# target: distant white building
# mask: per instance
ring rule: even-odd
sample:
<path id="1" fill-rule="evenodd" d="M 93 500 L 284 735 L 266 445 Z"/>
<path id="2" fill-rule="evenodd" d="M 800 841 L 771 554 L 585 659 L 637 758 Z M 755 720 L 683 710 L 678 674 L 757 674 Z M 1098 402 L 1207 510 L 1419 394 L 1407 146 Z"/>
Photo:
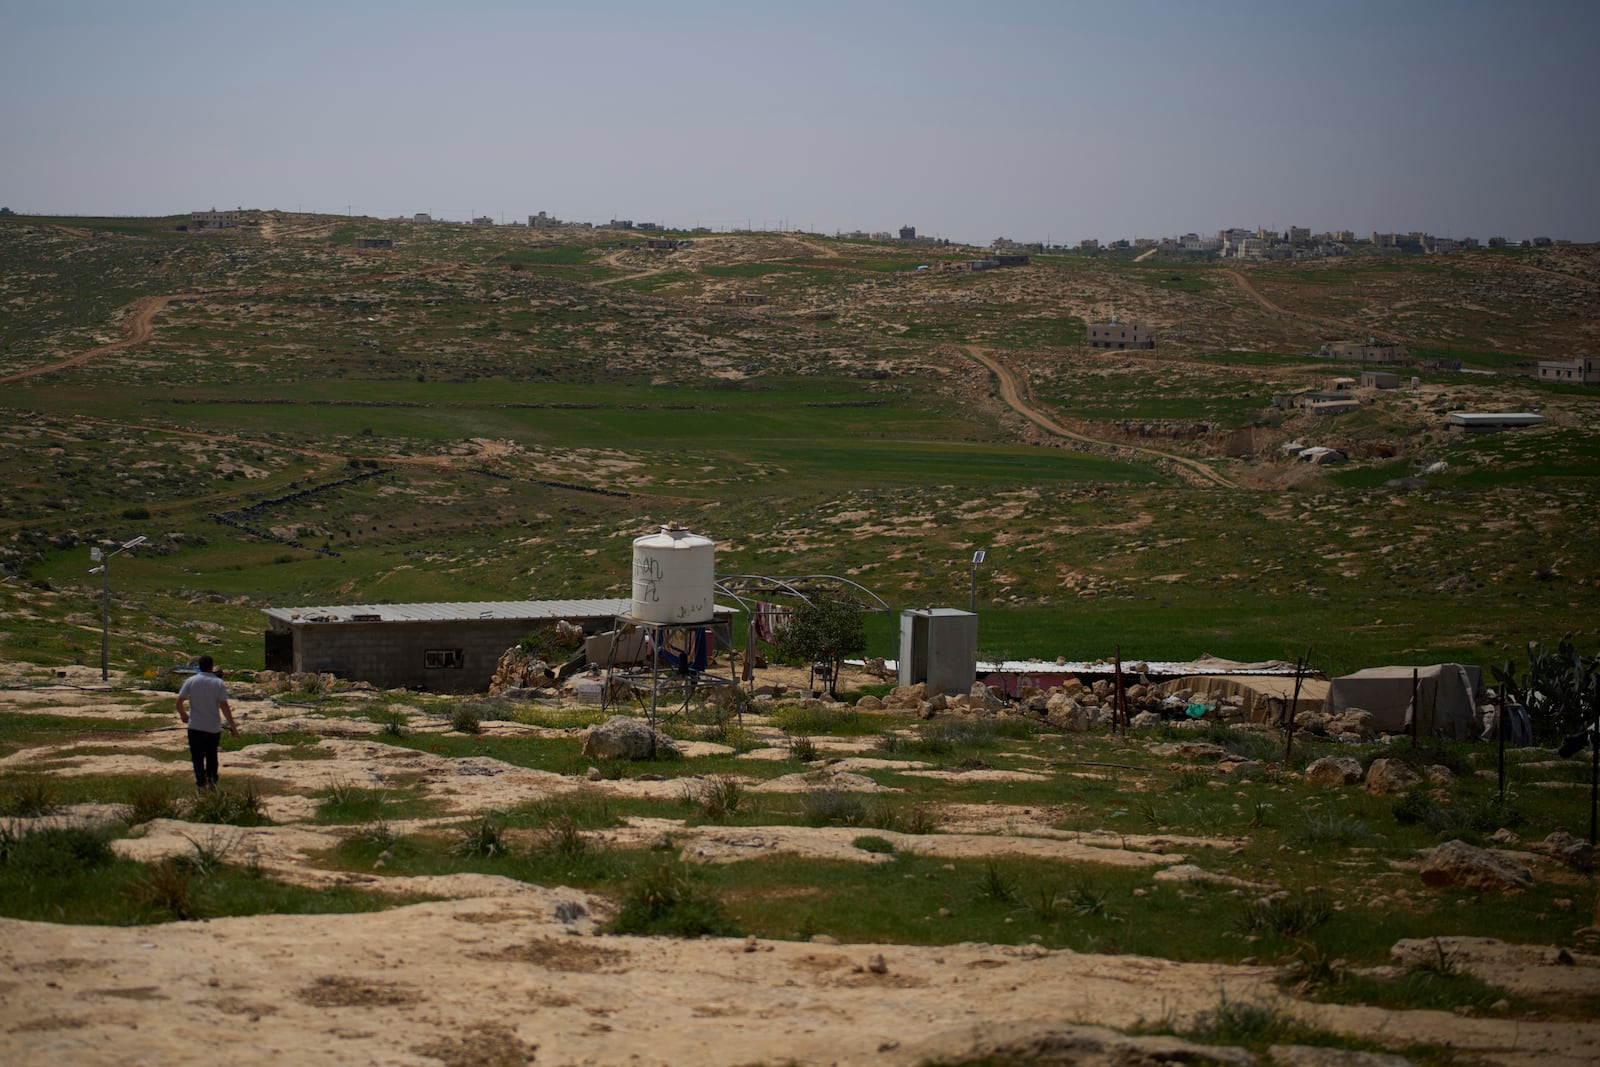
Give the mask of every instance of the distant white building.
<path id="1" fill-rule="evenodd" d="M 1119 322 L 1114 315 L 1109 322 L 1088 324 L 1088 344 L 1091 349 L 1125 350 L 1130 349 L 1154 349 L 1154 341 L 1149 327 L 1144 324 Z"/>
<path id="2" fill-rule="evenodd" d="M 1576 359 L 1540 361 L 1538 365 L 1538 379 L 1542 382 L 1549 382 L 1590 386 L 1600 385 L 1600 357 L 1590 356 L 1583 356 Z"/>

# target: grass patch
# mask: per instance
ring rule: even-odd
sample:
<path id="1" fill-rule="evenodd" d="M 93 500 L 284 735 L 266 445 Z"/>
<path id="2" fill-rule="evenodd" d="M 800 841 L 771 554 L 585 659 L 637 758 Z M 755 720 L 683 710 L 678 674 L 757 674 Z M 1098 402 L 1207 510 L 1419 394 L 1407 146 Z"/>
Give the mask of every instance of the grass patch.
<path id="1" fill-rule="evenodd" d="M 239 784 L 212 786 L 199 793 L 187 806 L 186 817 L 195 822 L 244 826 L 268 825 L 270 821 L 263 809 L 263 797 L 256 783 L 248 779 Z"/>
<path id="2" fill-rule="evenodd" d="M 704 879 L 704 873 L 675 860 L 668 860 L 648 869 L 630 881 L 624 890 L 617 914 L 607 926 L 608 932 L 620 934 L 695 937 L 704 935 L 731 936 L 741 932 L 728 915 L 721 900 Z"/>

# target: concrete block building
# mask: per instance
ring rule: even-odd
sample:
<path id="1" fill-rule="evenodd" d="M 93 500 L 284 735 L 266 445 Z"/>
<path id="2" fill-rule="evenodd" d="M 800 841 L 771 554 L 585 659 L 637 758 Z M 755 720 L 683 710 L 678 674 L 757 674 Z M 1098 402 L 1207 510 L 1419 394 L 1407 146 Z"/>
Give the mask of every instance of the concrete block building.
<path id="1" fill-rule="evenodd" d="M 441 692 L 473 692 L 487 690 L 500 656 L 530 633 L 566 621 L 593 635 L 610 631 L 615 623 L 626 619 L 633 603 L 627 598 L 496 602 L 454 602 L 278 608 L 265 610 L 269 623 L 264 635 L 264 666 L 271 671 L 327 673 L 384 688 L 402 688 Z M 724 642 L 733 609 L 716 607 L 713 624 Z"/>
<path id="2" fill-rule="evenodd" d="M 1151 331 L 1145 324 L 1119 322 L 1114 316 L 1109 322 L 1088 324 L 1088 344 L 1091 349 L 1153 349 L 1155 345 Z"/>
<path id="3" fill-rule="evenodd" d="M 624 599 L 430 603 L 278 608 L 266 610 L 265 667 L 272 670 L 329 673 L 344 679 L 368 682 L 381 688 L 409 688 L 443 692 L 469 692 L 487 689 L 500 655 L 531 632 L 564 619 L 594 634 L 610 628 L 614 618 L 629 611 L 631 601 Z"/>
<path id="4" fill-rule="evenodd" d="M 1584 356 L 1573 359 L 1540 361 L 1538 365 L 1538 379 L 1542 382 L 1547 382 L 1593 386 L 1600 385 L 1600 357 L 1590 356 Z"/>

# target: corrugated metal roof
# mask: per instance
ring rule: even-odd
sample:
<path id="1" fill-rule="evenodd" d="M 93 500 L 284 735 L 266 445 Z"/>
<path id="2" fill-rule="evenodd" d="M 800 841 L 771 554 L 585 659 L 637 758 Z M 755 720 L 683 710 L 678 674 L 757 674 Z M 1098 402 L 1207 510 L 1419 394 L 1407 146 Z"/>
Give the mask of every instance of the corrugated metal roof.
<path id="1" fill-rule="evenodd" d="M 568 618 L 592 618 L 627 614 L 632 605 L 631 599 L 576 599 L 570 600 L 413 603 L 403 604 L 316 606 L 265 609 L 264 613 L 272 619 L 293 625 L 315 623 L 391 623 L 457 621 L 547 621 Z"/>
<path id="2" fill-rule="evenodd" d="M 1447 420 L 1459 425 L 1494 425 L 1523 426 L 1536 425 L 1545 421 L 1542 415 L 1526 412 L 1470 412 L 1457 411 L 1448 413 Z"/>
<path id="3" fill-rule="evenodd" d="M 1232 675 L 1295 675 L 1295 664 L 1229 664 L 1219 661 L 1149 661 L 1124 658 L 1122 662 L 1123 673 L 1174 676 L 1197 674 Z M 1115 672 L 1115 662 L 1110 660 L 1060 662 L 1008 660 L 996 662 L 978 662 L 978 673 L 1025 674 L 1111 674 Z"/>
<path id="4" fill-rule="evenodd" d="M 1143 673 L 1162 676 L 1215 675 L 1294 676 L 1296 672 L 1295 664 L 1276 661 L 1242 663 L 1213 659 L 1193 661 L 1150 661 L 1123 659 L 1122 668 L 1125 675 Z M 1003 660 L 976 662 L 976 674 L 1056 675 L 1061 674 L 1111 674 L 1115 672 L 1115 662 L 1110 660 L 1074 661 Z M 885 670 L 897 670 L 897 660 L 889 659 L 884 661 Z M 849 664 L 862 667 L 864 660 L 845 660 Z"/>

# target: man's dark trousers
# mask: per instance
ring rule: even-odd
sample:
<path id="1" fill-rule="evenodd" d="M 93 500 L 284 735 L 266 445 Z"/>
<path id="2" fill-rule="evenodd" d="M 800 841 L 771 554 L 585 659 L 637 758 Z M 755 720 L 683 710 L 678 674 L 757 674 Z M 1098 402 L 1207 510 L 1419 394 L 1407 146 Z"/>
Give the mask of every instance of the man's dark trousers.
<path id="1" fill-rule="evenodd" d="M 219 774 L 219 758 L 220 732 L 213 732 L 190 729 L 187 732 L 189 746 L 197 787 L 202 790 L 217 783 Z"/>

